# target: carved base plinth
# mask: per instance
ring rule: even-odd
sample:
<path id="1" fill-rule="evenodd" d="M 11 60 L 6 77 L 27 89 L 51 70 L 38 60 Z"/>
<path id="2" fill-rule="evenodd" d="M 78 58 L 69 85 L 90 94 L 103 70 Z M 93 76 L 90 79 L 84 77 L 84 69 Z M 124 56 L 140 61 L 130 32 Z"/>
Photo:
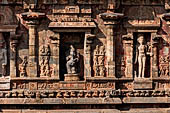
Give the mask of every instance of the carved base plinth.
<path id="1" fill-rule="evenodd" d="M 64 75 L 65 79 L 63 80 L 68 81 L 79 81 L 80 79 L 79 78 L 79 74 L 66 74 Z"/>
<path id="2" fill-rule="evenodd" d="M 3 77 L 1 78 L 0 79 L 0 90 L 9 90 L 10 88 L 10 81 L 9 77 Z"/>
<path id="3" fill-rule="evenodd" d="M 134 89 L 152 89 L 152 81 L 150 79 L 146 78 L 139 78 L 135 79 L 133 83 Z"/>

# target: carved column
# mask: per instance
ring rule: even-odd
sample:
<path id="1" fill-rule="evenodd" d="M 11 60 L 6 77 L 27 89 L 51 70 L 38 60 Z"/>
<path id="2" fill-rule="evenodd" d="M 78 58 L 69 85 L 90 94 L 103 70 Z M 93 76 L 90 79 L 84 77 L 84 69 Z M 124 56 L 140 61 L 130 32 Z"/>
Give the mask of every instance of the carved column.
<path id="1" fill-rule="evenodd" d="M 123 35 L 122 39 L 123 38 L 124 52 L 124 54 L 126 58 L 125 57 L 126 62 L 125 60 L 126 64 L 125 62 L 126 65 L 125 70 L 125 76 L 128 78 L 133 78 L 133 33 L 128 33 L 127 35 Z"/>
<path id="2" fill-rule="evenodd" d="M 37 77 L 38 61 L 37 63 L 38 59 L 37 58 L 38 54 L 36 53 L 37 47 L 38 49 L 36 42 L 38 43 L 37 40 L 37 26 L 39 23 L 40 19 L 44 18 L 45 17 L 45 13 L 33 12 L 31 11 L 34 9 L 30 9 L 29 12 L 23 13 L 22 12 L 22 17 L 25 21 L 26 19 L 26 22 L 29 28 L 29 53 L 28 68 L 29 72 L 28 70 L 28 76 L 33 77 Z M 34 7 L 35 9 L 35 6 Z"/>
<path id="3" fill-rule="evenodd" d="M 15 33 L 10 33 L 10 77 L 13 78 L 17 77 L 17 64 L 16 66 L 17 60 L 17 50 L 18 40 L 20 36 L 19 35 L 15 35 Z"/>
<path id="4" fill-rule="evenodd" d="M 36 66 L 38 66 L 37 61 L 38 61 L 36 53 L 36 48 L 37 48 L 36 44 L 37 36 L 36 34 L 37 30 L 36 31 L 37 27 L 36 29 L 38 23 L 34 22 L 33 23 L 29 22 L 27 23 L 29 27 L 29 62 L 28 60 L 29 64 L 28 63 L 29 67 L 29 72 L 28 70 L 29 74 L 27 74 L 31 77 L 37 77 L 37 71 L 38 67 Z"/>
<path id="5" fill-rule="evenodd" d="M 92 72 L 91 61 L 91 45 L 93 42 L 93 38 L 96 36 L 91 34 L 87 32 L 85 34 L 84 49 L 84 71 L 85 79 L 87 77 L 91 77 Z"/>
<path id="6" fill-rule="evenodd" d="M 115 37 L 114 33 L 115 35 L 114 29 L 117 24 L 118 24 L 118 20 L 122 18 L 123 16 L 123 14 L 110 12 L 108 12 L 100 14 L 100 16 L 103 20 L 105 25 L 106 25 L 107 31 L 105 32 L 107 32 L 106 36 L 107 34 L 106 38 L 107 42 L 106 49 L 106 54 L 107 60 L 106 64 L 107 72 L 107 77 L 115 77 L 115 53 L 116 55 L 115 50 Z"/>
<path id="7" fill-rule="evenodd" d="M 154 77 L 158 77 L 158 70 L 159 72 L 158 67 L 158 47 L 159 41 L 158 41 L 161 36 L 160 35 L 156 35 L 156 33 L 152 33 L 151 35 L 152 41 L 152 48 L 151 53 L 152 51 L 151 62 L 151 68 L 152 66 L 151 73 L 151 77 L 156 78 Z"/>
<path id="8" fill-rule="evenodd" d="M 49 30 L 47 34 L 49 35 L 47 36 L 51 39 L 52 47 L 53 47 L 51 51 L 51 58 L 50 58 L 52 61 L 52 65 L 53 66 L 52 69 L 53 67 L 52 72 L 51 78 L 52 77 L 59 80 L 60 79 L 59 74 L 59 52 L 60 48 L 59 50 L 60 40 L 60 34 L 59 33 L 55 33 Z"/>

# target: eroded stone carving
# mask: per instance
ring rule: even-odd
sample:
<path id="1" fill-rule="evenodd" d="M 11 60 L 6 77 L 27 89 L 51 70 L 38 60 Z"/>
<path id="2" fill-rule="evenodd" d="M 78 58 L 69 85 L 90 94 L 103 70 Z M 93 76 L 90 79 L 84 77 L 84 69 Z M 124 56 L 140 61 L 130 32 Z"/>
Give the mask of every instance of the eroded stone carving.
<path id="1" fill-rule="evenodd" d="M 49 63 L 50 57 L 50 49 L 49 45 L 44 45 L 40 46 L 39 52 L 40 56 L 39 64 L 40 66 L 40 76 L 43 76 L 50 77 L 50 67 Z"/>
<path id="2" fill-rule="evenodd" d="M 27 76 L 26 67 L 28 63 L 27 58 L 27 56 L 24 56 L 22 63 L 20 65 L 20 77 L 26 77 Z"/>
<path id="3" fill-rule="evenodd" d="M 170 60 L 168 55 L 164 56 L 160 56 L 159 61 L 159 73 L 160 77 L 168 77 L 169 75 L 169 62 Z"/>
<path id="4" fill-rule="evenodd" d="M 139 44 L 136 48 L 136 52 L 135 63 L 136 65 L 138 61 L 138 76 L 135 75 L 135 77 L 142 78 L 146 77 L 145 76 L 145 72 L 146 58 L 149 53 L 149 55 L 152 54 L 148 51 L 148 47 L 145 43 L 144 35 L 143 34 L 139 34 L 138 37 L 137 41 Z"/>
<path id="5" fill-rule="evenodd" d="M 105 46 L 100 46 L 100 49 L 98 45 L 97 45 L 95 50 L 94 51 L 94 57 L 93 61 L 94 65 L 94 74 L 95 72 L 94 76 L 96 77 L 100 77 L 98 76 L 103 77 L 105 76 L 105 69 L 106 71 L 105 66 Z"/>
<path id="6" fill-rule="evenodd" d="M 0 74 L 2 77 L 6 76 L 7 72 L 6 67 L 7 69 L 7 52 L 6 43 L 2 33 L 0 33 Z"/>

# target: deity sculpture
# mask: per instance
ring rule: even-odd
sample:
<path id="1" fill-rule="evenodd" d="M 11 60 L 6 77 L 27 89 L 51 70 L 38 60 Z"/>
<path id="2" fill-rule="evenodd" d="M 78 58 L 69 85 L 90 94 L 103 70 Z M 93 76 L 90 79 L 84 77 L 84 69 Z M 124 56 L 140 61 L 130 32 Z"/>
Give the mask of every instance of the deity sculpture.
<path id="1" fill-rule="evenodd" d="M 144 78 L 145 71 L 146 59 L 146 58 L 148 54 L 150 55 L 152 54 L 148 52 L 148 48 L 146 44 L 145 43 L 144 35 L 143 34 L 139 34 L 138 37 L 137 41 L 139 44 L 136 48 L 136 54 L 135 63 L 136 65 L 138 61 L 138 76 L 136 77 L 140 78 Z"/>
<path id="2" fill-rule="evenodd" d="M 2 33 L 0 33 L 0 74 L 2 77 L 6 76 L 7 72 L 6 74 L 7 59 L 7 53 L 6 42 L 5 41 Z"/>
<path id="3" fill-rule="evenodd" d="M 68 53 L 69 53 L 66 58 L 66 63 L 67 73 L 70 74 L 76 74 L 77 72 L 77 64 L 79 60 L 79 53 L 78 55 L 74 47 L 72 46 L 74 45 L 70 45 L 70 49 Z"/>

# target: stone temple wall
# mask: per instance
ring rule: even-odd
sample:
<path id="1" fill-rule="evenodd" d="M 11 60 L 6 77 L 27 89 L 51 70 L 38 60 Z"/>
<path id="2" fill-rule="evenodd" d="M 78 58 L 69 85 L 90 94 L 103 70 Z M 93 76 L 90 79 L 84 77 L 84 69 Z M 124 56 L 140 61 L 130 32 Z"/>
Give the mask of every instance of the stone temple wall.
<path id="1" fill-rule="evenodd" d="M 0 112 L 5 113 L 170 113 L 170 0 L 0 0 Z"/>

